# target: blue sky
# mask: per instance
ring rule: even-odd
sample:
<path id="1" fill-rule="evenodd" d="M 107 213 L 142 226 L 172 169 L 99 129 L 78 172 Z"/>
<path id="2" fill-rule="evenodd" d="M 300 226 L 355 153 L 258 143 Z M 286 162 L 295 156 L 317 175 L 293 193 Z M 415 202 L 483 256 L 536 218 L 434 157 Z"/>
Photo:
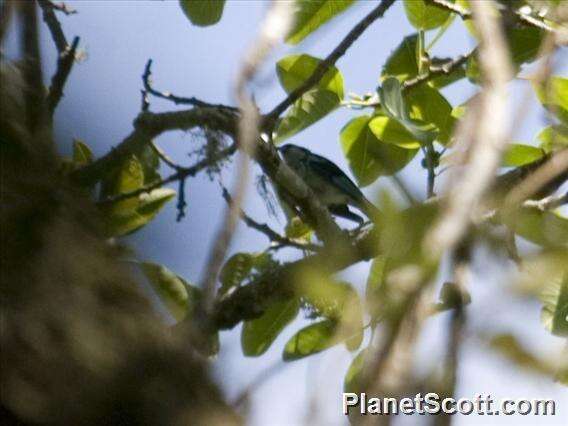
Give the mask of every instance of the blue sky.
<path id="1" fill-rule="evenodd" d="M 61 152 L 69 153 L 72 137 L 84 140 L 97 155 L 102 155 L 128 135 L 140 107 L 141 74 L 148 57 L 153 59 L 154 82 L 157 88 L 209 101 L 235 104 L 230 91 L 243 53 L 254 38 L 266 5 L 264 1 L 228 1 L 221 22 L 213 27 L 201 28 L 191 26 L 175 1 L 93 1 L 69 2 L 80 13 L 61 19 L 68 38 L 78 34 L 87 58 L 75 67 L 65 90 L 65 97 L 56 113 L 56 131 Z M 251 425 L 295 425 L 304 422 L 311 397 L 315 394 L 318 417 L 322 424 L 346 424 L 339 413 L 343 375 L 352 357 L 343 347 L 286 366 L 253 393 L 251 403 Z M 201 175 L 186 183 L 187 217 L 180 223 L 175 222 L 175 203 L 171 203 L 154 222 L 127 240 L 136 247 L 140 258 L 162 263 L 192 282 L 199 282 L 215 230 L 220 222 L 224 205 L 218 184 Z M 528 345 L 538 340 L 542 353 L 551 354 L 560 349 L 564 342 L 547 334 L 539 322 L 539 304 L 512 296 L 505 287 L 514 268 L 494 260 L 482 250 L 477 254 L 472 288 L 473 302 L 469 309 L 472 329 L 515 330 Z M 487 392 L 496 397 L 553 398 L 564 403 L 557 417 L 541 419 L 543 424 L 568 424 L 568 391 L 540 377 L 519 373 L 498 357 L 483 350 L 481 343 L 473 337 L 464 345 L 458 390 L 459 396 L 468 397 Z M 371 27 L 337 64 L 344 76 L 346 92 L 364 93 L 375 90 L 383 62 L 404 36 L 413 32 L 405 17 L 402 4 L 398 4 Z M 296 47 L 282 46 L 275 51 L 256 79 L 255 96 L 262 110 L 266 111 L 285 97 L 275 77 L 274 62 L 286 54 L 300 52 L 323 58 L 375 4 L 364 0 Z M 222 334 L 222 350 L 213 366 L 215 374 L 230 400 L 266 369 L 278 363 L 284 343 L 305 321 L 301 318 L 286 329 L 265 355 L 257 359 L 244 358 L 240 350 L 239 328 Z M 349 170 L 340 149 L 338 134 L 345 123 L 360 112 L 342 109 L 290 140 L 333 159 L 343 170 Z M 447 316 L 440 315 L 428 321 L 419 346 L 422 350 L 417 363 L 423 371 L 434 364 L 443 352 Z M 457 20 L 433 52 L 443 56 L 452 56 L 470 51 L 473 42 Z M 193 136 L 174 131 L 156 140 L 171 157 L 184 164 L 192 164 L 187 154 L 196 146 Z M 522 125 L 515 129 L 514 140 L 530 143 L 546 123 L 544 113 L 533 101 Z M 230 252 L 260 250 L 268 243 L 263 236 L 240 225 Z M 270 218 L 252 183 L 244 207 L 250 215 L 279 229 L 284 226 L 284 219 Z M 533 424 L 532 417 L 493 417 L 462 416 L 455 419 L 458 425 L 482 424 L 486 425 Z M 426 178 L 417 158 L 400 176 L 418 197 L 424 197 Z M 469 98 L 476 88 L 464 81 L 445 89 L 444 94 L 454 106 Z M 369 264 L 362 263 L 341 274 L 358 288 L 364 287 Z M 52 75 L 56 53 L 46 28 L 42 27 L 46 75 Z M 512 105 L 529 89 L 525 81 L 511 83 Z M 175 105 L 151 98 L 151 111 L 173 110 Z M 385 183 L 382 179 L 364 190 L 371 199 Z M 233 171 L 230 167 L 223 174 L 223 181 L 230 187 Z M 566 51 L 557 73 L 567 74 Z M 410 425 L 415 419 L 404 419 Z"/>

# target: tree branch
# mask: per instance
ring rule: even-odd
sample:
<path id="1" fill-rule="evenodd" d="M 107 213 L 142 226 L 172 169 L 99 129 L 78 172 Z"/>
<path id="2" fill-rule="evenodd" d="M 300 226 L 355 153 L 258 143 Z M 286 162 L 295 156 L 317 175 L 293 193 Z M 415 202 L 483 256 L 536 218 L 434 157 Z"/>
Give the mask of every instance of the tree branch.
<path id="1" fill-rule="evenodd" d="M 301 85 L 293 91 L 281 102 L 275 107 L 265 116 L 265 120 L 270 125 L 290 106 L 305 93 L 318 83 L 330 67 L 334 65 L 346 52 L 349 48 L 373 22 L 382 17 L 394 2 L 396 0 L 382 0 L 380 4 L 373 10 L 354 27 L 339 44 L 317 67 L 309 78 Z"/>
<path id="2" fill-rule="evenodd" d="M 534 27 L 549 32 L 556 33 L 560 32 L 557 29 L 550 26 L 543 21 L 530 15 L 525 14 L 517 9 L 513 9 L 513 13 L 516 19 L 526 25 Z M 426 0 L 433 5 L 442 9 L 450 11 L 459 15 L 464 20 L 472 19 L 474 15 L 470 11 L 458 5 L 447 0 Z"/>
<path id="3" fill-rule="evenodd" d="M 68 43 L 64 33 L 60 24 L 55 14 L 53 4 L 50 0 L 37 0 L 38 4 L 41 8 L 43 12 L 43 20 L 47 25 L 50 31 L 53 40 L 60 55 L 63 55 L 66 51 L 68 47 Z"/>
<path id="4" fill-rule="evenodd" d="M 245 224 L 252 229 L 259 231 L 267 237 L 271 243 L 276 243 L 280 247 L 284 247 L 286 246 L 296 248 L 302 250 L 317 251 L 321 249 L 321 246 L 308 243 L 302 244 L 281 235 L 268 226 L 266 223 L 259 223 L 246 214 L 241 208 L 239 214 Z M 223 197 L 229 205 L 233 202 L 231 197 L 227 189 L 223 187 L 222 192 Z"/>
<path id="5" fill-rule="evenodd" d="M 235 142 L 231 146 L 221 151 L 216 156 L 205 158 L 190 167 L 178 167 L 177 172 L 163 179 L 133 191 L 128 192 L 104 199 L 98 202 L 99 205 L 103 205 L 122 201 L 129 198 L 136 197 L 142 194 L 150 192 L 155 189 L 162 187 L 167 184 L 185 179 L 185 178 L 194 176 L 199 172 L 211 166 L 217 162 L 234 154 L 238 148 Z"/>
<path id="6" fill-rule="evenodd" d="M 466 54 L 457 57 L 441 64 L 431 65 L 426 73 L 419 75 L 412 79 L 405 81 L 402 85 L 402 90 L 409 90 L 431 80 L 436 77 L 443 75 L 450 75 L 465 64 L 470 57 L 474 54 L 477 49 L 474 49 Z"/>
<path id="7" fill-rule="evenodd" d="M 369 260 L 379 255 L 379 245 L 376 240 L 377 236 L 374 230 L 370 230 L 363 235 L 349 248 L 342 246 L 324 246 L 318 253 L 293 262 L 288 263 L 264 274 L 253 282 L 237 289 L 232 293 L 217 301 L 213 311 L 212 320 L 217 329 L 230 329 L 242 321 L 258 318 L 273 301 L 285 299 L 294 295 L 298 274 L 307 269 L 316 268 L 323 273 L 332 274 L 361 261 Z"/>
<path id="8" fill-rule="evenodd" d="M 52 115 L 59 102 L 63 96 L 63 89 L 74 64 L 75 63 L 76 53 L 79 43 L 79 37 L 75 37 L 70 47 L 66 48 L 65 52 L 61 53 L 59 57 L 55 74 L 53 76 L 46 102 L 49 113 Z"/>
<path id="9" fill-rule="evenodd" d="M 203 127 L 220 131 L 234 138 L 236 133 L 236 115 L 225 112 L 215 108 L 193 108 L 193 109 L 171 112 L 158 113 L 144 112 L 140 113 L 134 121 L 134 131 L 121 142 L 118 146 L 102 157 L 90 164 L 73 172 L 70 179 L 82 186 L 91 186 L 104 177 L 107 172 L 118 166 L 133 152 L 147 144 L 154 138 L 165 132 L 175 130 L 187 130 L 197 127 Z"/>
<path id="10" fill-rule="evenodd" d="M 151 80 L 152 73 L 151 68 L 153 61 L 154 60 L 150 59 L 147 62 L 142 78 L 144 88 L 147 92 L 156 97 L 170 101 L 177 105 L 181 104 L 186 105 L 190 105 L 200 107 L 213 108 L 226 109 L 234 112 L 238 112 L 238 108 L 221 104 L 213 104 L 202 101 L 194 97 L 183 97 L 177 96 L 171 93 L 157 90 L 153 87 Z"/>

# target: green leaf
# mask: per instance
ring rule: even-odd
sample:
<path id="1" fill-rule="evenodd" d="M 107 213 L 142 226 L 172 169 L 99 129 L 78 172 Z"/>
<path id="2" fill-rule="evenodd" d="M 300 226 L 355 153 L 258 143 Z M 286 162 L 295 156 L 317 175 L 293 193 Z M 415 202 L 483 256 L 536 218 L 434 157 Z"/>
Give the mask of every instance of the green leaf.
<path id="1" fill-rule="evenodd" d="M 299 55 L 288 55 L 276 63 L 276 70 L 279 81 L 286 92 L 290 93 L 303 84 L 313 73 L 321 61 L 321 60 L 312 56 L 305 54 Z M 344 93 L 343 82 L 343 78 L 340 72 L 335 66 L 331 66 L 326 72 L 323 77 L 315 87 L 328 90 L 335 93 L 341 99 L 343 99 Z"/>
<path id="2" fill-rule="evenodd" d="M 285 229 L 285 234 L 287 238 L 294 239 L 299 239 L 303 240 L 310 241 L 313 233 L 313 230 L 298 217 L 294 217 L 287 225 Z"/>
<path id="3" fill-rule="evenodd" d="M 266 352 L 266 351 L 284 328 L 297 316 L 299 310 L 300 304 L 297 299 L 277 302 L 268 307 L 264 313 L 260 318 L 250 321 L 245 321 L 241 335 L 241 344 L 243 352 L 245 356 L 259 356 Z"/>
<path id="4" fill-rule="evenodd" d="M 200 26 L 208 26 L 213 25 L 220 21 L 223 11 L 225 3 L 225 0 L 180 0 L 180 5 L 184 13 L 193 25 Z"/>
<path id="5" fill-rule="evenodd" d="M 123 163 L 116 178 L 112 184 L 111 195 L 118 195 L 128 193 L 136 190 L 142 187 L 144 183 L 144 178 L 142 166 L 135 155 L 133 155 Z M 118 213 L 133 210 L 137 207 L 139 202 L 137 197 L 132 197 L 113 204 L 111 208 L 111 212 Z"/>
<path id="6" fill-rule="evenodd" d="M 438 90 L 427 85 L 423 85 L 410 90 L 405 98 L 409 109 L 409 115 L 411 119 L 435 126 L 439 131 L 436 137 L 437 141 L 444 145 L 450 142 L 456 120 L 452 115 L 452 106 Z"/>
<path id="7" fill-rule="evenodd" d="M 73 163 L 76 167 L 81 167 L 91 163 L 93 159 L 93 155 L 90 149 L 85 143 L 77 139 L 73 139 L 73 155 L 72 159 Z"/>
<path id="8" fill-rule="evenodd" d="M 340 136 L 341 145 L 350 167 L 357 181 L 362 187 L 371 184 L 381 175 L 391 175 L 401 169 L 409 163 L 415 155 L 417 151 L 416 149 L 405 149 L 389 143 L 385 143 L 377 138 L 369 126 L 371 120 L 371 116 L 360 116 L 350 121 L 342 130 Z"/>
<path id="9" fill-rule="evenodd" d="M 297 44 L 318 28 L 342 12 L 353 4 L 353 0 L 295 0 L 295 5 L 294 24 L 286 40 L 287 43 L 293 44 Z"/>
<path id="10" fill-rule="evenodd" d="M 339 340 L 334 338 L 336 333 L 337 326 L 335 322 L 330 320 L 324 320 L 310 325 L 300 330 L 286 343 L 283 355 L 284 361 L 290 361 L 300 359 L 315 354 L 339 343 Z"/>
<path id="11" fill-rule="evenodd" d="M 159 157 L 155 150 L 154 150 L 150 145 L 146 144 L 136 152 L 136 155 L 139 160 L 143 170 L 144 176 L 144 184 L 148 185 L 160 180 L 161 178 L 159 173 L 160 161 Z"/>
<path id="12" fill-rule="evenodd" d="M 542 211 L 535 207 L 526 207 L 520 209 L 517 215 L 510 221 L 506 220 L 506 224 L 518 235 L 536 244 L 547 247 L 564 247 L 568 246 L 568 218 L 562 216 L 552 211 Z"/>
<path id="13" fill-rule="evenodd" d="M 380 82 L 390 77 L 395 77 L 401 82 L 415 78 L 418 74 L 417 52 L 418 34 L 413 34 L 404 38 L 403 40 L 391 54 L 387 60 L 381 74 Z M 457 68 L 450 75 L 441 75 L 434 78 L 426 84 L 432 87 L 439 88 L 444 87 L 465 77 L 465 65 Z M 432 65 L 439 65 L 448 61 L 446 59 L 440 59 L 435 57 L 431 59 Z"/>
<path id="14" fill-rule="evenodd" d="M 370 350 L 367 348 L 365 348 L 353 359 L 345 375 L 344 379 L 343 392 L 346 393 L 361 393 L 361 380 L 366 357 Z"/>
<path id="15" fill-rule="evenodd" d="M 418 67 L 416 55 L 417 42 L 418 38 L 418 34 L 412 34 L 412 35 L 405 37 L 396 49 L 391 53 L 386 62 L 382 71 L 381 80 L 382 81 L 389 77 L 396 77 L 402 82 L 417 76 L 418 72 Z"/>
<path id="16" fill-rule="evenodd" d="M 221 293 L 224 294 L 232 288 L 235 287 L 240 286 L 250 273 L 254 265 L 255 257 L 252 253 L 237 253 L 228 259 L 220 271 Z"/>
<path id="17" fill-rule="evenodd" d="M 175 196 L 176 192 L 168 188 L 160 188 L 154 190 L 149 193 L 144 193 L 137 197 L 116 203 L 106 212 L 107 230 L 108 234 L 112 236 L 122 236 L 133 232 L 139 229 L 151 221 L 158 213 L 163 208 L 165 204 Z M 124 205 L 125 201 L 130 204 Z"/>
<path id="18" fill-rule="evenodd" d="M 272 266 L 276 263 L 269 253 L 265 252 L 255 253 L 248 253 L 243 252 L 235 254 L 228 259 L 220 271 L 219 278 L 221 285 L 220 293 L 225 294 L 234 287 L 240 286 L 252 275 L 253 271 L 263 271 Z"/>
<path id="19" fill-rule="evenodd" d="M 543 39 L 544 31 L 531 27 L 523 27 L 521 28 L 509 27 L 505 35 L 509 46 L 509 53 L 511 62 L 516 70 L 520 69 L 522 64 L 534 61 L 536 59 Z M 466 71 L 466 75 L 470 81 L 477 84 L 481 81 L 481 72 L 477 55 L 473 55 L 467 60 Z"/>
<path id="20" fill-rule="evenodd" d="M 564 274 L 559 276 L 548 285 L 541 295 L 541 299 L 543 303 L 543 307 L 541 313 L 541 320 L 548 331 L 555 335 L 562 336 L 568 336 L 568 270 Z"/>
<path id="21" fill-rule="evenodd" d="M 397 120 L 423 144 L 431 143 L 437 135 L 437 129 L 435 125 L 431 123 L 425 123 L 410 117 L 406 103 L 402 95 L 402 88 L 400 82 L 395 78 L 388 78 L 384 80 L 379 92 L 380 101 L 384 111 L 392 118 Z M 416 115 L 420 113 L 425 114 L 427 113 L 418 108 L 414 108 L 414 114 Z"/>
<path id="22" fill-rule="evenodd" d="M 537 137 L 541 142 L 540 146 L 547 154 L 558 150 L 568 148 L 568 127 L 560 125 L 556 126 L 549 126 L 545 128 L 539 133 Z"/>
<path id="23" fill-rule="evenodd" d="M 275 143 L 280 143 L 313 124 L 318 121 L 337 108 L 340 104 L 341 100 L 336 93 L 325 89 L 312 89 L 299 98 L 288 111 L 277 127 L 276 134 L 274 138 Z"/>
<path id="24" fill-rule="evenodd" d="M 141 262 L 140 265 L 142 271 L 145 275 L 154 290 L 164 304 L 168 311 L 178 322 L 184 319 L 191 311 L 196 302 L 196 297 L 199 297 L 200 290 L 196 287 L 192 286 L 180 277 L 164 266 L 150 262 Z"/>
<path id="25" fill-rule="evenodd" d="M 391 118 L 384 116 L 375 116 L 369 123 L 369 127 L 375 136 L 381 141 L 407 149 L 415 149 L 420 148 L 420 142 L 402 125 L 397 121 Z"/>
<path id="26" fill-rule="evenodd" d="M 559 119 L 565 124 L 568 125 L 568 79 L 562 77 L 554 76 L 549 80 L 548 85 L 540 84 L 534 81 L 533 82 L 533 87 L 538 98 L 545 108 L 556 114 Z"/>
<path id="27" fill-rule="evenodd" d="M 444 24 L 450 15 L 450 11 L 445 10 L 432 5 L 427 4 L 425 0 L 404 0 L 404 7 L 408 20 L 416 29 L 425 30 L 436 28 Z"/>
<path id="28" fill-rule="evenodd" d="M 281 142 L 320 120 L 339 106 L 344 95 L 343 78 L 337 67 L 331 67 L 317 85 L 296 101 L 278 125 L 274 138 L 277 143 Z M 280 60 L 276 66 L 277 75 L 282 86 L 287 93 L 294 91 L 310 77 L 321 61 L 317 58 L 303 54 L 301 55 L 290 55 Z"/>
<path id="29" fill-rule="evenodd" d="M 545 33 L 544 31 L 534 27 L 524 26 L 519 28 L 513 27 L 508 29 L 506 34 L 512 63 L 518 67 L 522 64 L 535 60 L 540 49 Z"/>
<path id="30" fill-rule="evenodd" d="M 519 167 L 531 163 L 544 157 L 544 151 L 540 148 L 528 145 L 520 144 L 509 144 L 503 155 L 502 166 L 505 167 Z"/>
<path id="31" fill-rule="evenodd" d="M 553 376 L 555 368 L 547 361 L 539 358 L 527 350 L 513 334 L 499 334 L 491 338 L 489 342 L 491 348 L 510 361 L 510 362 L 519 367 L 532 372 L 542 374 L 546 376 Z"/>

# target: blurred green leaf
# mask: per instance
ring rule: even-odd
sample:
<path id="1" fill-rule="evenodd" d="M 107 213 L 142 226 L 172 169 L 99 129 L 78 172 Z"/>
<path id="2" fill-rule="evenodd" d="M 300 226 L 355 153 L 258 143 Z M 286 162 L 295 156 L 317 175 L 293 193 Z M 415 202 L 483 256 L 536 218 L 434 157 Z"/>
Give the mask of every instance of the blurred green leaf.
<path id="1" fill-rule="evenodd" d="M 438 90 L 427 85 L 423 85 L 410 90 L 405 98 L 409 109 L 409 115 L 411 119 L 435 126 L 439 131 L 436 137 L 437 141 L 445 146 L 450 141 L 456 120 L 452 115 L 452 106 Z"/>
<path id="2" fill-rule="evenodd" d="M 318 121 L 337 108 L 340 104 L 341 100 L 336 93 L 325 89 L 314 89 L 307 92 L 299 98 L 287 112 L 283 119 L 279 122 L 274 139 L 275 143 L 280 143 L 308 127 Z"/>
<path id="3" fill-rule="evenodd" d="M 510 50 L 511 60 L 514 65 L 519 66 L 524 63 L 531 62 L 536 59 L 538 53 L 542 43 L 545 33 L 544 31 L 534 27 L 526 26 L 516 27 L 508 28 L 506 35 Z"/>
<path id="4" fill-rule="evenodd" d="M 509 144 L 506 149 L 503 156 L 502 165 L 504 167 L 519 167 L 531 163 L 544 157 L 544 151 L 540 148 L 528 145 L 520 144 Z"/>
<path id="5" fill-rule="evenodd" d="M 337 67 L 331 67 L 317 85 L 295 102 L 278 125 L 274 138 L 277 143 L 281 142 L 320 120 L 339 106 L 344 95 L 343 78 Z M 321 61 L 317 58 L 304 54 L 302 55 L 290 55 L 280 60 L 276 65 L 277 75 L 282 86 L 287 93 L 292 92 L 310 77 Z"/>
<path id="6" fill-rule="evenodd" d="M 554 375 L 554 368 L 551 364 L 529 352 L 512 334 L 500 334 L 492 337 L 489 342 L 490 347 L 515 365 L 531 372 L 541 374 L 549 377 Z"/>
<path id="7" fill-rule="evenodd" d="M 294 217 L 287 225 L 285 229 L 285 234 L 287 238 L 294 239 L 300 239 L 305 240 L 309 242 L 314 231 L 298 217 Z"/>
<path id="8" fill-rule="evenodd" d="M 180 277 L 167 268 L 162 265 L 150 262 L 140 262 L 141 271 L 144 273 L 152 287 L 174 319 L 179 322 L 185 318 L 191 311 L 196 302 L 196 297 L 199 297 L 200 291 L 197 287 L 192 286 Z"/>
<path id="9" fill-rule="evenodd" d="M 222 268 L 219 275 L 221 286 L 220 290 L 223 295 L 225 293 L 234 287 L 240 286 L 250 273 L 254 265 L 255 255 L 248 253 L 237 253 L 229 258 L 225 263 Z"/>
<path id="10" fill-rule="evenodd" d="M 284 361 L 291 361 L 303 358 L 315 354 L 339 343 L 339 340 L 334 338 L 336 333 L 337 325 L 334 321 L 328 320 L 324 320 L 310 325 L 300 330 L 286 343 L 283 355 Z"/>
<path id="11" fill-rule="evenodd" d="M 518 235 L 536 244 L 546 247 L 563 247 L 568 246 L 568 219 L 552 211 L 542 211 L 535 207 L 522 207 L 513 218 L 509 219 L 505 218 L 506 224 Z"/>
<path id="12" fill-rule="evenodd" d="M 406 80 L 417 76 L 418 72 L 418 68 L 416 54 L 416 50 L 418 35 L 413 33 L 412 35 L 405 37 L 396 49 L 389 56 L 383 68 L 380 81 L 383 81 L 390 77 L 396 77 L 402 82 Z"/>
<path id="13" fill-rule="evenodd" d="M 220 21 L 223 11 L 225 3 L 225 0 L 180 0 L 180 5 L 184 13 L 193 25 L 200 26 L 208 26 L 213 25 Z"/>
<path id="14" fill-rule="evenodd" d="M 361 350 L 358 355 L 354 358 L 349 366 L 344 378 L 343 393 L 361 393 L 361 380 L 367 354 L 370 352 L 369 348 L 364 348 L 366 349 Z"/>
<path id="15" fill-rule="evenodd" d="M 519 70 L 522 64 L 531 62 L 535 60 L 539 51 L 543 39 L 544 31 L 531 27 L 521 27 L 523 28 L 508 27 L 506 33 L 506 37 L 509 47 L 510 60 L 516 70 Z M 479 84 L 481 80 L 480 68 L 478 59 L 476 55 L 472 55 L 468 60 L 466 66 L 466 74 L 469 80 L 474 83 Z"/>
<path id="16" fill-rule="evenodd" d="M 160 161 L 159 157 L 155 150 L 149 145 L 145 144 L 144 146 L 139 149 L 136 153 L 138 159 L 142 167 L 144 175 L 144 184 L 148 185 L 160 180 L 161 178 L 159 173 Z"/>
<path id="17" fill-rule="evenodd" d="M 279 81 L 286 92 L 290 93 L 300 86 L 310 77 L 322 60 L 306 54 L 288 55 L 276 63 L 276 70 Z M 340 72 L 335 66 L 331 66 L 320 80 L 315 87 L 328 90 L 335 93 L 342 100 L 344 95 L 343 82 L 343 78 Z"/>
<path id="18" fill-rule="evenodd" d="M 406 37 L 389 56 L 383 68 L 380 80 L 381 82 L 390 77 L 395 77 L 401 82 L 415 78 L 418 74 L 418 66 L 416 54 L 418 41 L 418 34 L 413 34 Z M 442 75 L 435 77 L 426 84 L 436 88 L 442 88 L 465 77 L 465 65 L 458 68 L 449 75 Z M 431 58 L 432 65 L 439 65 L 448 59 Z"/>
<path id="19" fill-rule="evenodd" d="M 106 214 L 108 233 L 112 236 L 122 236 L 134 232 L 148 223 L 155 217 L 168 201 L 172 199 L 176 194 L 174 190 L 167 188 L 160 188 L 154 190 L 149 193 L 144 193 L 136 197 L 115 203 Z M 129 204 L 121 204 L 127 202 Z"/>
<path id="20" fill-rule="evenodd" d="M 537 137 L 541 142 L 540 146 L 547 154 L 555 151 L 561 149 L 568 148 L 568 126 L 558 125 L 556 126 L 549 126 L 545 128 L 539 133 Z"/>
<path id="21" fill-rule="evenodd" d="M 93 158 L 93 154 L 89 147 L 85 143 L 77 139 L 73 139 L 73 155 L 72 160 L 75 167 L 82 167 L 92 162 Z"/>
<path id="22" fill-rule="evenodd" d="M 243 284 L 247 278 L 249 278 L 254 271 L 260 271 L 269 267 L 274 261 L 269 253 L 265 252 L 253 253 L 240 252 L 233 255 L 227 260 L 220 271 L 219 278 L 221 285 L 220 293 L 225 294 L 231 289 L 239 286 Z"/>
<path id="23" fill-rule="evenodd" d="M 371 184 L 380 176 L 385 175 L 391 175 L 401 169 L 409 163 L 415 155 L 417 151 L 416 149 L 405 149 L 389 143 L 385 143 L 377 138 L 369 126 L 369 122 L 373 119 L 369 116 L 360 116 L 350 121 L 342 130 L 340 136 L 341 145 L 350 167 L 359 185 L 364 186 Z"/>
<path id="24" fill-rule="evenodd" d="M 538 83 L 534 81 L 532 82 L 534 90 L 539 100 L 543 105 L 546 108 L 553 113 L 566 125 L 568 125 L 568 79 L 563 77 L 555 76 L 549 80 L 548 85 Z"/>
<path id="25" fill-rule="evenodd" d="M 420 142 L 403 126 L 397 121 L 391 118 L 384 116 L 374 116 L 369 123 L 369 127 L 375 136 L 381 141 L 407 149 L 416 149 L 420 148 Z"/>
<path id="26" fill-rule="evenodd" d="M 430 123 L 425 123 L 410 117 L 406 103 L 402 95 L 402 88 L 400 82 L 395 78 L 388 78 L 384 80 L 379 92 L 379 95 L 382 107 L 388 116 L 397 120 L 424 145 L 430 143 L 435 139 L 438 130 L 434 124 Z M 413 114 L 417 114 L 419 110 L 417 109 Z"/>
<path id="27" fill-rule="evenodd" d="M 540 297 L 543 303 L 541 315 L 541 319 L 547 330 L 555 335 L 562 336 L 568 336 L 568 270 L 549 283 L 545 288 Z"/>
<path id="28" fill-rule="evenodd" d="M 440 312 L 461 307 L 471 303 L 471 295 L 464 289 L 460 289 L 455 283 L 451 282 L 445 282 L 440 290 L 439 301 L 434 305 L 435 311 Z"/>
<path id="29" fill-rule="evenodd" d="M 289 300 L 276 302 L 269 306 L 260 318 L 250 321 L 246 321 L 243 326 L 241 336 L 241 346 L 245 356 L 259 356 L 266 352 L 266 351 L 284 328 L 297 316 L 299 310 L 300 304 L 296 298 Z"/>
<path id="30" fill-rule="evenodd" d="M 295 5 L 294 24 L 286 40 L 287 43 L 293 44 L 297 44 L 318 28 L 342 12 L 353 4 L 353 0 L 295 0 Z"/>
<path id="31" fill-rule="evenodd" d="M 404 7 L 408 20 L 416 29 L 423 30 L 429 30 L 443 25 L 450 16 L 450 11 L 445 10 L 427 3 L 425 0 L 404 0 Z M 449 1 L 453 3 L 452 0 Z"/>

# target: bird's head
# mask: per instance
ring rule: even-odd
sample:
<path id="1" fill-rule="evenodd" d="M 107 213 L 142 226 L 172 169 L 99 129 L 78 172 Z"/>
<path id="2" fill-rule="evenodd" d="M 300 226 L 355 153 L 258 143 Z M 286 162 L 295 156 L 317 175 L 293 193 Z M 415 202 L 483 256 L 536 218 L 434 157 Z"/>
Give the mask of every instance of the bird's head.
<path id="1" fill-rule="evenodd" d="M 293 144 L 288 144 L 281 146 L 278 150 L 282 156 L 286 163 L 290 164 L 289 165 L 300 162 L 305 161 L 309 156 L 311 154 L 309 150 Z"/>

